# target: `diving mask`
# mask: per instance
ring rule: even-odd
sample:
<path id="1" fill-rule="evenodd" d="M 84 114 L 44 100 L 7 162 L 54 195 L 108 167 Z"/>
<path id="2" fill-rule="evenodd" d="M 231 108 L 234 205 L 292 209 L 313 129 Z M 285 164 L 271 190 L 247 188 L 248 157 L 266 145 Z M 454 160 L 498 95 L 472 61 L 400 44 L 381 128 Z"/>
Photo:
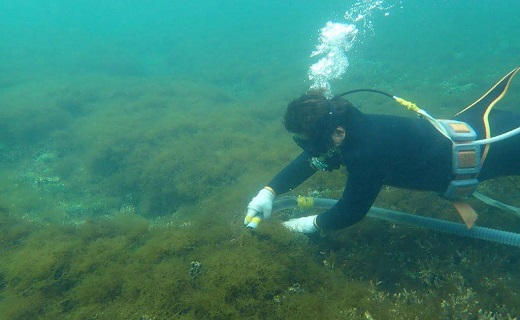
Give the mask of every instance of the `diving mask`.
<path id="1" fill-rule="evenodd" d="M 341 156 L 339 150 L 335 147 L 331 147 L 327 149 L 325 142 L 314 141 L 309 139 L 303 139 L 293 135 L 293 139 L 297 145 L 305 151 L 314 156 L 309 159 L 309 163 L 312 168 L 318 171 L 331 171 L 339 168 L 341 164 Z"/>

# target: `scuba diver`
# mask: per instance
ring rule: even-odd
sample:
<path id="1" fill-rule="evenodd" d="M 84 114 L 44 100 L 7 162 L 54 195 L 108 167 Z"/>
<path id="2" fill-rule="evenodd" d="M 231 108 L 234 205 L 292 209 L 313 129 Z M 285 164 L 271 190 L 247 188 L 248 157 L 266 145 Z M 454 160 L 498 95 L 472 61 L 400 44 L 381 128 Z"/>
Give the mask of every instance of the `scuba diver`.
<path id="1" fill-rule="evenodd" d="M 284 125 L 303 152 L 275 176 L 249 203 L 244 223 L 248 227 L 255 228 L 261 220 L 270 218 L 275 197 L 298 186 L 318 171 L 333 171 L 345 165 L 348 175 L 345 188 L 339 201 L 328 210 L 320 214 L 290 220 L 283 223 L 290 230 L 303 233 L 312 233 L 321 230 L 338 230 L 359 222 L 367 213 L 384 185 L 415 190 L 434 191 L 452 202 L 469 229 L 478 217 L 465 200 L 475 192 L 478 182 L 505 175 L 520 175 L 520 114 L 502 110 L 493 110 L 492 117 L 488 117 L 493 107 L 506 93 L 510 83 L 520 68 L 516 68 L 505 76 L 477 101 L 457 114 L 452 120 L 437 120 L 410 102 L 377 90 L 365 89 L 350 91 L 328 99 L 319 91 L 310 91 L 289 103 L 284 118 Z M 406 117 L 363 113 L 342 96 L 360 91 L 371 91 L 389 96 L 407 108 L 418 113 L 420 117 Z"/>

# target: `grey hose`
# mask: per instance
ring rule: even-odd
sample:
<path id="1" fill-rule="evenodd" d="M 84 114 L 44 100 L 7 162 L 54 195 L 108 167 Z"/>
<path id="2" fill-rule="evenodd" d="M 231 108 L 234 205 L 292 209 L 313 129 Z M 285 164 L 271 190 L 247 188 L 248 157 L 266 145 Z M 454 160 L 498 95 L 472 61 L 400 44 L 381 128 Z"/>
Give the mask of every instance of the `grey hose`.
<path id="1" fill-rule="evenodd" d="M 474 226 L 469 230 L 464 224 L 437 219 L 414 215 L 382 208 L 372 207 L 367 214 L 367 216 L 395 223 L 427 228 L 436 231 L 453 234 L 466 237 L 480 239 L 520 247 L 520 234 L 482 227 Z M 273 206 L 273 212 L 286 209 L 298 207 L 298 202 L 296 197 L 280 197 L 275 199 Z M 330 208 L 338 201 L 334 199 L 318 198 L 313 198 L 313 208 Z"/>

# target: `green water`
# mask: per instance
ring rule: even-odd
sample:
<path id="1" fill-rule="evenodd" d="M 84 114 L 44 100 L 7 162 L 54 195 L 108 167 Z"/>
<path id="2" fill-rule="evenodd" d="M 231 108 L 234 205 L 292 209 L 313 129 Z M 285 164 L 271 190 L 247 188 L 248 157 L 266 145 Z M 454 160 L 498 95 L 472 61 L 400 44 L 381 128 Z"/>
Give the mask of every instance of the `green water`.
<path id="1" fill-rule="evenodd" d="M 0 1 L 0 319 L 508 319 L 520 315 L 520 250 L 514 247 L 456 237 L 367 219 L 349 229 L 309 237 L 288 233 L 279 222 L 308 212 L 280 212 L 251 235 L 242 225 L 245 207 L 257 191 L 300 152 L 280 123 L 287 102 L 309 89 L 308 68 L 318 60 L 309 56 L 319 41 L 319 30 L 329 21 L 346 23 L 343 14 L 355 1 L 135 1 Z M 330 82 L 334 93 L 359 88 L 377 88 L 411 100 L 436 117 L 449 117 L 478 98 L 506 73 L 520 64 L 520 30 L 518 20 L 519 1 L 402 1 L 386 10 L 372 10 L 372 29 L 363 29 L 348 56 L 350 65 L 342 79 Z M 450 220 L 460 221 L 450 204 L 433 194 L 388 188 L 379 195 L 377 206 Z M 295 194 L 340 197 L 346 172 L 317 175 L 295 190 Z M 512 214 L 472 201 L 479 215 L 478 225 L 520 233 L 520 219 Z M 481 190 L 498 200 L 520 207 L 520 178 L 507 177 L 484 183 Z M 350 100 L 363 111 L 407 115 L 384 97 L 360 94 Z M 520 82 L 517 78 L 497 108 L 519 111 Z"/>

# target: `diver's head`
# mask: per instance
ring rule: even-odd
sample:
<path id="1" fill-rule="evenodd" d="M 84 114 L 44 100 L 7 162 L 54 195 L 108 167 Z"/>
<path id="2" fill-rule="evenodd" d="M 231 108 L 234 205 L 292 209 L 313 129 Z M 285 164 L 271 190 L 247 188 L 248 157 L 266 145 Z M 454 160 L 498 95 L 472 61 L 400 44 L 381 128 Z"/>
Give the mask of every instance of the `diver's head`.
<path id="1" fill-rule="evenodd" d="M 345 119 L 349 109 L 353 107 L 348 100 L 338 97 L 328 99 L 324 96 L 323 91 L 310 91 L 289 103 L 284 118 L 285 129 L 294 134 L 293 138 L 300 147 L 314 156 L 325 154 L 332 148 L 335 148 L 341 145 L 345 137 Z"/>

